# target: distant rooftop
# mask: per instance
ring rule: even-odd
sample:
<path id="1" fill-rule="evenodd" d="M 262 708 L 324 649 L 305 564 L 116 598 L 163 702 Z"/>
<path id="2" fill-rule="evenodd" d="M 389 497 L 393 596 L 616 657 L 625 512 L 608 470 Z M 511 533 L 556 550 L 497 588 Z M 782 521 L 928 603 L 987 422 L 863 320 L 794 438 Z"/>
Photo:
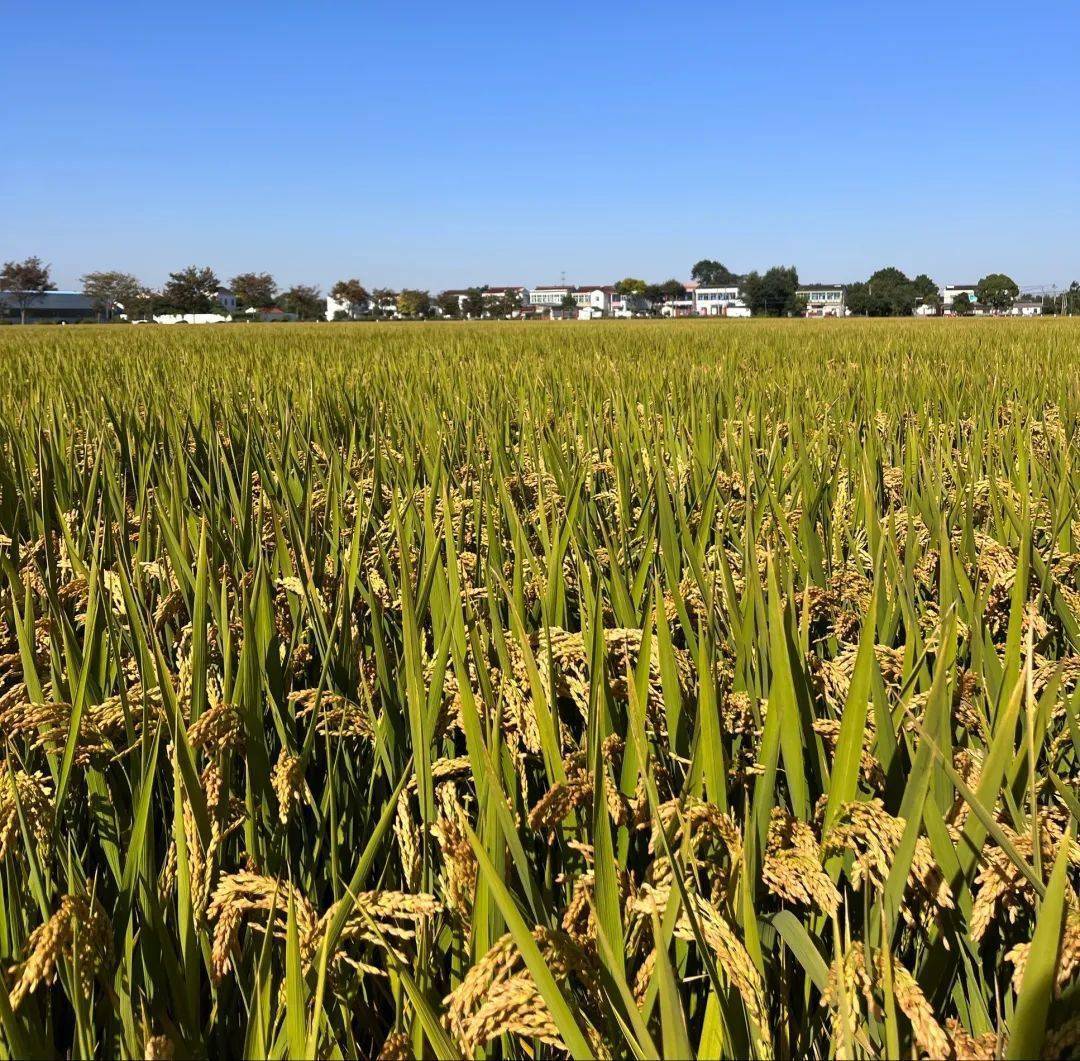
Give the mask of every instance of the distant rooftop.
<path id="1" fill-rule="evenodd" d="M 62 309 L 85 309 L 93 306 L 92 300 L 82 292 L 67 290 L 63 291 L 51 291 L 40 293 L 13 291 L 0 291 L 0 303 L 6 302 L 11 296 L 24 296 L 30 294 L 34 295 L 33 301 L 28 304 L 28 311 L 37 308 Z"/>

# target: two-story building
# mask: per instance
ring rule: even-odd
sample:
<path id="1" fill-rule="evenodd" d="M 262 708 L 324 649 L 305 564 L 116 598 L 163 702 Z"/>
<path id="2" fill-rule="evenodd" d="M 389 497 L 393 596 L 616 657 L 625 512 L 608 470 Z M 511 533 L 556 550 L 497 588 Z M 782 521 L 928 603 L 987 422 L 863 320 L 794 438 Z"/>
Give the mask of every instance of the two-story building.
<path id="1" fill-rule="evenodd" d="M 528 305 L 537 309 L 558 312 L 562 310 L 564 300 L 570 295 L 573 299 L 576 311 L 580 314 L 585 311 L 588 316 L 610 316 L 612 312 L 612 304 L 617 295 L 614 287 L 610 285 L 585 284 L 581 285 L 539 285 L 529 290 Z"/>
<path id="2" fill-rule="evenodd" d="M 839 284 L 804 284 L 797 288 L 796 297 L 807 301 L 807 317 L 842 317 L 846 315 L 845 299 L 843 286 Z"/>
<path id="3" fill-rule="evenodd" d="M 693 301 L 694 313 L 701 316 L 724 316 L 729 315 L 729 309 L 741 307 L 738 287 L 734 285 L 716 286 L 696 285 L 689 291 Z"/>
<path id="4" fill-rule="evenodd" d="M 529 304 L 536 307 L 559 308 L 566 296 L 572 292 L 572 288 L 565 285 L 550 286 L 546 285 L 540 285 L 532 288 L 529 293 Z"/>
<path id="5" fill-rule="evenodd" d="M 616 293 L 614 287 L 609 285 L 579 285 L 572 292 L 579 311 L 588 309 L 593 315 L 610 316 L 612 298 Z"/>

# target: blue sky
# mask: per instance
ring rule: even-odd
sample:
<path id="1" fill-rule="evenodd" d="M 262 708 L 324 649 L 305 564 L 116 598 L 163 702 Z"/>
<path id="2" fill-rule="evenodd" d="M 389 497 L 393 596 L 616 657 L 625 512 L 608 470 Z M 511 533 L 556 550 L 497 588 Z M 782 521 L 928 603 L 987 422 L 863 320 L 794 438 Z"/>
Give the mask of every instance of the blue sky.
<path id="1" fill-rule="evenodd" d="M 622 276 L 684 277 L 699 257 L 716 257 L 737 271 L 794 263 L 805 281 L 853 280 L 886 263 L 953 283 L 1003 269 L 1025 286 L 1080 280 L 1080 4 L 1050 0 L 1029 12 L 1014 3 L 880 5 L 822 0 L 743 5 L 320 3 L 97 5 L 60 0 L 31 12 L 32 31 L 9 35 L 0 74 L 5 149 L 0 168 L 0 260 L 39 253 L 64 287 L 91 269 L 120 268 L 156 286 L 174 267 L 210 263 L 224 280 L 245 269 L 270 270 L 284 285 L 357 276 L 368 285 L 441 287 L 486 282 L 609 282 Z"/>

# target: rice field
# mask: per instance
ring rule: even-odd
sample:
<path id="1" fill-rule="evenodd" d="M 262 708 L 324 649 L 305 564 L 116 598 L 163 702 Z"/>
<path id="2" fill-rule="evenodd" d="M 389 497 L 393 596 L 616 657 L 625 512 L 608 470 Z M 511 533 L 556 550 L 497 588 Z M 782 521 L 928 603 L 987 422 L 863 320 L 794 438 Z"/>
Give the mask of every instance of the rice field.
<path id="1" fill-rule="evenodd" d="M 1080 1046 L 1080 343 L 1077 321 L 846 321 L 0 329 L 0 1047 L 9 1057 L 705 1057 L 1072 1057 Z"/>

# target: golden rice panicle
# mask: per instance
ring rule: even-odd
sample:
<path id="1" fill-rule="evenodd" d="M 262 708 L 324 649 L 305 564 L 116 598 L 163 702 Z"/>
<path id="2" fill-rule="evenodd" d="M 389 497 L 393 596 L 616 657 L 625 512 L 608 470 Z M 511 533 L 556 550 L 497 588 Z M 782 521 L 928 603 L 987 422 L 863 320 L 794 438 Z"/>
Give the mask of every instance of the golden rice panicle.
<path id="1" fill-rule="evenodd" d="M 1062 936 L 1057 959 L 1055 978 L 1055 993 L 1059 996 L 1080 968 L 1080 905 L 1075 894 L 1070 891 L 1067 900 L 1067 910 L 1062 929 Z M 1013 946 L 1003 957 L 1013 965 L 1012 985 L 1015 992 L 1019 993 L 1031 948 L 1030 942 L 1021 942 Z"/>
<path id="2" fill-rule="evenodd" d="M 832 825 L 822 840 L 822 852 L 825 857 L 841 856 L 848 852 L 853 853 L 852 882 L 857 889 L 865 879 L 877 890 L 883 889 L 905 829 L 905 819 L 888 815 L 880 798 L 864 802 L 856 801 L 843 804 Z M 922 900 L 922 917 L 928 917 L 931 911 L 939 912 L 955 907 L 952 893 L 937 864 L 927 837 L 921 836 L 917 839 L 906 886 L 913 896 Z M 915 915 L 908 901 L 901 908 L 902 915 L 910 922 L 915 922 Z"/>
<path id="3" fill-rule="evenodd" d="M 821 1001 L 833 1009 L 834 1037 L 838 1043 L 842 1041 L 842 1008 L 844 995 L 849 1010 L 853 1011 L 856 997 L 861 995 L 870 1014 L 880 1021 L 884 1014 L 882 993 L 885 976 L 884 962 L 888 960 L 895 1001 L 910 1023 L 912 1036 L 922 1055 L 932 1058 L 951 1058 L 957 1056 L 953 1039 L 941 1025 L 918 983 L 905 967 L 880 951 L 875 952 L 872 966 L 867 960 L 863 942 L 853 942 L 847 949 L 841 962 L 834 963 L 830 968 L 828 988 Z M 843 984 L 838 971 L 842 964 Z"/>
<path id="4" fill-rule="evenodd" d="M 540 831 L 549 831 L 557 828 L 572 812 L 589 804 L 593 795 L 593 780 L 591 775 L 582 769 L 575 769 L 572 773 L 568 771 L 566 781 L 556 781 L 534 806 L 529 813 L 528 822 L 532 829 Z"/>
<path id="5" fill-rule="evenodd" d="M 146 1061 L 172 1061 L 175 1057 L 175 1045 L 169 1037 L 164 1035 L 155 1035 L 146 1039 L 143 1048 Z"/>
<path id="6" fill-rule="evenodd" d="M 294 908 L 303 952 L 308 955 L 313 951 L 318 927 L 318 916 L 311 902 L 289 882 L 243 870 L 220 878 L 209 903 L 207 919 L 215 925 L 212 947 L 212 970 L 215 980 L 220 981 L 232 967 L 232 960 L 239 942 L 239 933 L 246 920 L 263 932 L 271 932 L 284 941 L 290 898 Z"/>
<path id="7" fill-rule="evenodd" d="M 399 853 L 402 883 L 405 889 L 411 891 L 419 887 L 420 876 L 422 871 L 421 854 L 421 836 L 420 827 L 414 819 L 411 806 L 412 800 L 410 792 L 406 788 L 399 797 L 394 822 L 394 833 Z"/>
<path id="8" fill-rule="evenodd" d="M 816 906 L 819 911 L 830 916 L 835 913 L 840 903 L 840 893 L 823 869 L 819 845 L 810 826 L 797 820 L 781 807 L 775 807 L 772 812 L 768 834 L 766 853 L 762 869 L 762 877 L 767 887 L 781 899 L 797 904 Z"/>
<path id="9" fill-rule="evenodd" d="M 28 957 L 11 971 L 15 981 L 10 997 L 11 1007 L 17 1010 L 28 995 L 44 984 L 51 984 L 55 978 L 60 961 L 65 958 L 77 962 L 80 989 L 89 997 L 97 973 L 107 968 L 112 951 L 112 931 L 105 914 L 98 902 L 69 894 L 62 898 L 57 912 L 31 933 L 27 943 Z"/>
<path id="10" fill-rule="evenodd" d="M 985 1032 L 975 1036 L 969 1033 L 956 1018 L 949 1018 L 946 1022 L 946 1033 L 951 1041 L 953 1053 L 949 1056 L 955 1057 L 957 1061 L 994 1061 L 999 1055 L 999 1035 L 994 1031 Z M 1053 1057 L 1060 1056 L 1057 1052 L 1044 1052 L 1044 1056 Z"/>
<path id="11" fill-rule="evenodd" d="M 361 706 L 342 695 L 316 689 L 305 689 L 291 693 L 289 699 L 294 705 L 297 717 L 305 719 L 316 718 L 316 731 L 319 736 L 334 739 L 347 739 L 373 741 L 375 737 L 375 730 L 370 718 Z"/>
<path id="12" fill-rule="evenodd" d="M 386 945 L 392 946 L 415 939 L 419 924 L 442 913 L 443 905 L 431 893 L 383 890 L 361 892 L 340 901 L 351 910 L 341 933 L 341 940 L 359 940 L 379 946 Z M 322 916 L 319 929 L 320 934 L 335 908 L 331 908 L 331 912 Z"/>
<path id="13" fill-rule="evenodd" d="M 404 1032 L 395 1031 L 390 1033 L 383 1042 L 378 1054 L 378 1061 L 414 1061 L 415 1055 L 409 1035 Z"/>
<path id="14" fill-rule="evenodd" d="M 30 774 L 20 769 L 11 772 L 7 764 L 0 762 L 0 863 L 13 851 L 19 852 L 21 845 L 20 810 L 34 839 L 37 856 L 42 863 L 48 863 L 53 855 L 53 830 L 55 810 L 52 798 L 52 784 L 42 772 Z"/>
<path id="15" fill-rule="evenodd" d="M 746 1008 L 747 1014 L 756 1029 L 761 1050 L 768 1050 L 770 1027 L 766 1005 L 764 982 L 745 945 L 734 928 L 727 919 L 712 903 L 700 896 L 692 895 L 694 913 L 705 941 L 714 952 L 718 973 L 735 987 Z M 632 903 L 634 914 L 649 916 L 654 912 L 663 917 L 672 889 L 670 885 L 654 888 L 646 883 Z M 675 926 L 675 935 L 680 939 L 696 942 L 697 938 L 686 910 L 682 908 Z"/>
<path id="16" fill-rule="evenodd" d="M 278 812 L 281 823 L 287 826 L 294 813 L 298 813 L 301 807 L 306 786 L 304 778 L 304 762 L 300 757 L 292 755 L 283 749 L 272 771 L 271 783 L 278 801 Z"/>
<path id="17" fill-rule="evenodd" d="M 928 1057 L 948 1057 L 953 1051 L 949 1036 L 939 1023 L 932 1008 L 912 974 L 904 966 L 894 962 L 892 968 L 895 999 L 898 1005 L 910 1022 L 914 1039 Z M 880 971 L 883 956 L 878 953 L 878 967 Z"/>
<path id="18" fill-rule="evenodd" d="M 459 917 L 466 930 L 470 931 L 470 918 L 476 886 L 478 864 L 466 830 L 469 825 L 468 815 L 453 785 L 445 784 L 439 787 L 439 813 L 431 831 L 439 845 L 442 857 L 442 884 L 448 907 Z"/>
<path id="19" fill-rule="evenodd" d="M 10 740 L 26 738 L 33 749 L 45 749 L 51 746 L 63 748 L 67 741 L 73 719 L 71 704 L 61 701 L 38 703 L 17 700 L 6 705 L 0 712 L 0 731 Z M 100 763 L 111 758 L 113 751 L 110 738 L 119 734 L 102 732 L 97 725 L 92 708 L 83 711 L 75 744 L 74 763 L 83 768 L 94 762 Z"/>
<path id="20" fill-rule="evenodd" d="M 487 953 L 473 963 L 456 989 L 444 1000 L 446 1024 L 449 1030 L 459 1043 L 465 1044 L 467 1036 L 466 1022 L 480 1005 L 493 986 L 512 977 L 519 961 L 519 952 L 511 934 L 507 933 L 494 944 Z"/>
<path id="21" fill-rule="evenodd" d="M 1035 893 L 1029 882 L 1006 851 L 996 844 L 988 844 L 979 854 L 979 869 L 975 878 L 976 891 L 969 924 L 972 936 L 977 941 L 981 941 L 995 922 L 1000 927 L 1015 923 L 1035 909 Z M 1040 823 L 1040 845 L 1043 864 L 1052 863 L 1060 844 L 1067 843 L 1069 861 L 1072 866 L 1080 866 L 1080 844 L 1063 836 L 1060 827 L 1045 817 Z M 1031 860 L 1033 852 L 1033 838 L 1030 832 L 1017 833 L 1003 824 L 1003 831 L 1021 857 Z"/>
<path id="22" fill-rule="evenodd" d="M 470 1015 L 463 1029 L 462 1045 L 470 1057 L 479 1049 L 503 1035 L 515 1035 L 540 1041 L 559 1049 L 566 1049 L 563 1039 L 546 1003 L 543 999 L 530 976 L 522 976 L 494 985 L 484 998 L 476 1012 Z"/>
<path id="23" fill-rule="evenodd" d="M 243 745 L 243 722 L 238 708 L 231 703 L 218 702 L 204 711 L 188 730 L 188 741 L 194 749 L 206 749 L 212 752 L 217 752 L 229 749 L 240 749 Z"/>
<path id="24" fill-rule="evenodd" d="M 487 953 L 473 965 L 460 984 L 444 1001 L 447 1028 L 469 1056 L 499 1035 L 512 1034 L 538 1038 L 550 1045 L 565 1049 L 561 1034 L 528 969 L 510 933 L 497 941 Z M 574 979 L 591 998 L 598 987 L 593 961 L 565 934 L 538 927 L 532 933 L 554 977 L 562 984 Z"/>
<path id="25" fill-rule="evenodd" d="M 1080 1013 L 1066 1019 L 1055 1027 L 1049 1029 L 1044 1043 L 1042 1057 L 1047 1058 L 1074 1058 L 1080 1045 Z"/>

